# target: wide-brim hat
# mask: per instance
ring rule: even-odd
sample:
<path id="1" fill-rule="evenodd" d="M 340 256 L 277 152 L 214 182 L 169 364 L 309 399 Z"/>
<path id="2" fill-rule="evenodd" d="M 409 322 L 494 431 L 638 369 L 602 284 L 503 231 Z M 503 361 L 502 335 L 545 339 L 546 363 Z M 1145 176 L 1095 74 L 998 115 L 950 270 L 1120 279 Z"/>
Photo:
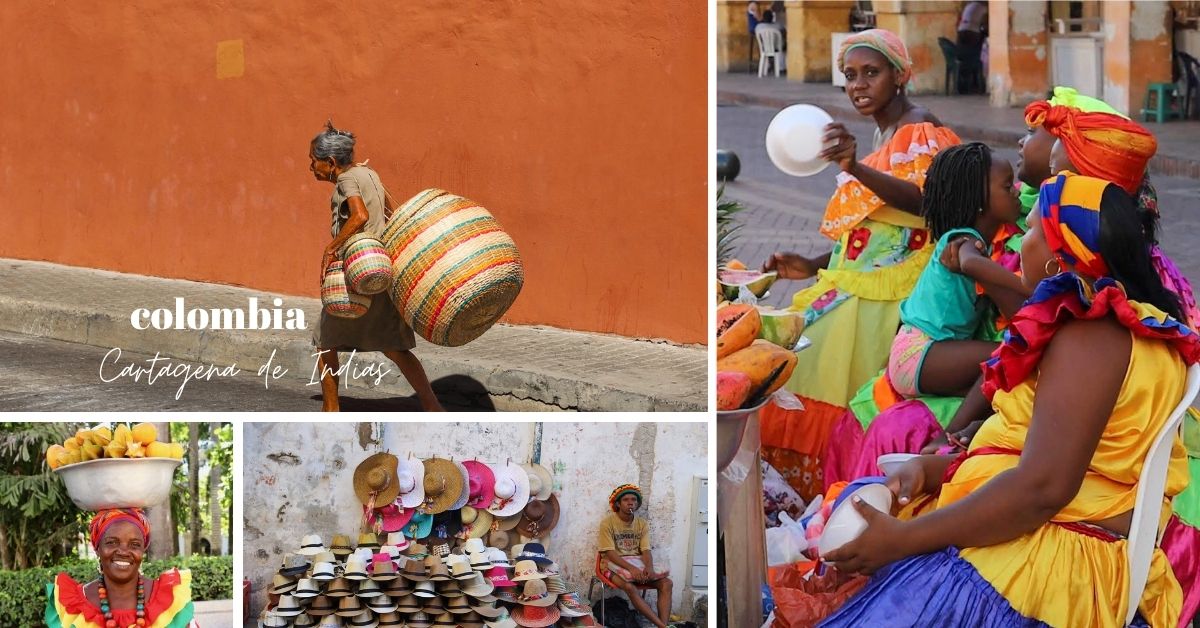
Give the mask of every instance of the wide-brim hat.
<path id="1" fill-rule="evenodd" d="M 385 628 L 400 627 L 405 624 L 404 618 L 396 611 L 392 611 L 381 614 L 377 618 L 379 628 Z"/>
<path id="2" fill-rule="evenodd" d="M 279 602 L 273 610 L 279 617 L 294 617 L 300 614 L 303 610 L 297 598 L 290 594 L 284 594 L 279 597 Z"/>
<path id="3" fill-rule="evenodd" d="M 821 108 L 806 104 L 797 104 L 785 108 L 775 115 L 768 127 L 765 138 L 766 149 L 769 158 L 777 168 L 787 174 L 795 176 L 808 176 L 816 174 L 825 169 L 831 162 L 821 159 L 819 153 L 832 145 L 823 140 L 825 126 L 833 121 L 832 117 Z"/>
<path id="4" fill-rule="evenodd" d="M 372 612 L 380 614 L 383 613 L 396 612 L 398 608 L 394 601 L 388 595 L 381 595 L 367 600 L 366 605 Z"/>
<path id="5" fill-rule="evenodd" d="M 539 571 L 537 564 L 533 560 L 525 559 L 517 562 L 514 568 L 514 574 L 511 580 L 515 582 L 520 582 L 537 579 L 545 579 L 547 576 Z"/>
<path id="6" fill-rule="evenodd" d="M 329 549 L 335 556 L 343 557 L 353 552 L 353 548 L 350 544 L 350 538 L 346 535 L 338 534 L 333 536 Z"/>
<path id="7" fill-rule="evenodd" d="M 574 592 L 569 592 L 559 596 L 558 605 L 560 612 L 563 617 L 581 617 L 591 615 L 592 611 L 591 606 L 581 601 L 578 594 Z"/>
<path id="8" fill-rule="evenodd" d="M 316 534 L 305 535 L 302 539 L 300 547 L 295 553 L 311 557 L 327 550 L 320 536 Z"/>
<path id="9" fill-rule="evenodd" d="M 447 459 L 437 458 L 432 458 L 424 461 L 425 472 L 423 482 L 425 495 L 420 511 L 425 513 L 436 514 L 447 511 L 461 496 L 465 487 L 464 478 L 459 466 Z"/>
<path id="10" fill-rule="evenodd" d="M 337 608 L 337 604 L 331 598 L 326 595 L 317 595 L 309 604 L 305 610 L 309 615 L 321 617 L 333 614 Z"/>
<path id="11" fill-rule="evenodd" d="M 353 589 L 349 582 L 344 577 L 337 577 L 327 587 L 325 594 L 330 597 L 343 597 L 353 595 Z"/>
<path id="12" fill-rule="evenodd" d="M 365 610 L 349 618 L 344 625 L 348 628 L 377 628 L 377 622 L 374 615 L 370 610 Z"/>
<path id="13" fill-rule="evenodd" d="M 494 588 L 499 587 L 517 586 L 516 582 L 510 579 L 507 570 L 503 567 L 497 566 L 485 573 L 485 577 L 490 581 Z"/>
<path id="14" fill-rule="evenodd" d="M 451 510 L 458 510 L 465 506 L 469 498 L 469 474 L 466 467 L 460 462 L 453 461 L 453 463 L 460 473 L 462 482 L 462 490 L 457 499 L 453 502 L 449 508 Z"/>
<path id="15" fill-rule="evenodd" d="M 527 538 L 544 538 L 557 524 L 560 510 L 558 500 L 556 495 L 551 494 L 547 500 L 534 500 L 528 503 L 523 511 L 521 520 L 517 527 L 518 532 Z"/>
<path id="16" fill-rule="evenodd" d="M 501 466 L 497 465 L 492 467 L 495 478 L 493 503 L 486 509 L 497 517 L 507 517 L 520 513 L 529 500 L 530 489 L 528 473 L 521 467 L 510 461 Z"/>
<path id="17" fill-rule="evenodd" d="M 380 453 L 370 456 L 357 466 L 353 474 L 353 485 L 356 496 L 361 503 L 378 506 L 392 503 L 396 498 L 399 492 L 399 486 L 397 472 L 399 461 L 396 456 L 386 453 Z M 373 503 L 371 497 L 375 493 Z"/>
<path id="18" fill-rule="evenodd" d="M 468 473 L 468 499 L 465 505 L 482 510 L 490 506 L 494 497 L 495 475 L 490 466 L 477 460 L 469 460 L 462 462 Z"/>
<path id="19" fill-rule="evenodd" d="M 551 475 L 547 469 L 541 465 L 536 463 L 529 463 L 522 466 L 530 478 L 530 499 L 545 500 L 549 498 L 553 489 L 553 480 Z"/>
<path id="20" fill-rule="evenodd" d="M 275 574 L 273 577 L 272 586 L 270 592 L 273 594 L 282 594 L 289 593 L 295 589 L 297 585 L 297 579 L 281 574 Z"/>
<path id="21" fill-rule="evenodd" d="M 500 550 L 502 552 L 508 548 L 511 542 L 511 536 L 509 532 L 502 530 L 493 530 L 488 536 L 487 543 L 491 548 Z M 492 562 L 495 562 L 494 557 Z"/>
<path id="22" fill-rule="evenodd" d="M 523 510 L 524 506 L 530 500 L 526 500 L 521 507 L 511 514 L 503 517 L 494 516 L 494 522 L 493 527 L 499 531 L 511 532 L 515 530 L 523 515 Z"/>
<path id="23" fill-rule="evenodd" d="M 422 539 L 428 537 L 432 528 L 433 522 L 433 515 L 425 513 L 417 512 L 402 529 L 405 536 L 413 540 Z"/>
<path id="24" fill-rule="evenodd" d="M 556 606 L 549 606 L 545 607 L 533 605 L 522 605 L 513 610 L 512 617 L 520 626 L 527 628 L 546 628 L 556 623 L 560 618 L 560 612 Z"/>
<path id="25" fill-rule="evenodd" d="M 385 533 L 392 533 L 399 532 L 411 519 L 415 513 L 415 509 L 401 507 L 394 502 L 380 508 L 376 508 L 371 515 L 373 519 L 378 520 L 380 529 Z M 364 505 L 364 511 L 367 509 Z"/>
<path id="26" fill-rule="evenodd" d="M 521 594 L 517 599 L 518 603 L 523 605 L 532 606 L 548 607 L 556 604 L 558 595 L 548 591 L 545 580 L 532 579 L 525 582 Z"/>
<path id="27" fill-rule="evenodd" d="M 423 462 L 419 459 L 409 458 L 399 461 L 398 474 L 399 491 L 395 502 L 406 509 L 416 509 L 424 503 L 424 491 L 423 480 L 425 471 Z"/>
<path id="28" fill-rule="evenodd" d="M 467 539 L 481 539 L 491 531 L 492 524 L 494 520 L 494 516 L 486 510 L 477 508 L 470 506 L 464 506 L 460 511 L 463 528 L 467 533 Z"/>
<path id="29" fill-rule="evenodd" d="M 486 621 L 485 624 L 488 628 L 518 628 L 518 626 L 506 609 L 502 609 L 502 612 L 490 621 Z"/>

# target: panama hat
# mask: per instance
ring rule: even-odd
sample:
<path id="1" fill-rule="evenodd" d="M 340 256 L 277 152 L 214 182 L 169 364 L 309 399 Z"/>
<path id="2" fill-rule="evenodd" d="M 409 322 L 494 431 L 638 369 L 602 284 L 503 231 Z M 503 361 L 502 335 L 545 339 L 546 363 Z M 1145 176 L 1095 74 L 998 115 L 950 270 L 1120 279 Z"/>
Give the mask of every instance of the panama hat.
<path id="1" fill-rule="evenodd" d="M 552 492 L 553 482 L 551 475 L 547 469 L 541 465 L 536 463 L 530 463 L 521 465 L 529 476 L 530 482 L 530 499 L 545 500 L 549 498 Z"/>
<path id="2" fill-rule="evenodd" d="M 360 583 L 356 592 L 357 597 L 364 599 L 374 598 L 383 595 L 378 584 L 372 580 L 365 580 Z"/>
<path id="3" fill-rule="evenodd" d="M 425 564 L 428 568 L 428 580 L 435 582 L 447 581 L 452 579 L 450 575 L 449 570 L 445 564 L 439 559 L 435 558 L 434 562 Z"/>
<path id="4" fill-rule="evenodd" d="M 544 547 L 538 543 L 526 543 L 521 545 L 521 551 L 517 558 L 520 560 L 530 560 L 541 566 L 548 565 L 553 562 L 547 556 Z"/>
<path id="5" fill-rule="evenodd" d="M 334 563 L 338 562 L 337 556 L 331 551 L 327 549 L 326 551 L 319 552 L 311 557 L 311 561 L 313 564 L 323 562 Z"/>
<path id="6" fill-rule="evenodd" d="M 303 536 L 301 543 L 301 548 L 295 553 L 307 556 L 313 556 L 326 550 L 320 535 L 313 534 Z"/>
<path id="7" fill-rule="evenodd" d="M 431 598 L 422 599 L 423 605 L 421 611 L 430 616 L 431 618 L 445 612 L 443 600 L 439 597 L 436 596 Z"/>
<path id="8" fill-rule="evenodd" d="M 457 581 L 453 580 L 448 580 L 446 581 L 438 582 L 435 589 L 439 596 L 446 599 L 460 597 L 464 595 Z"/>
<path id="9" fill-rule="evenodd" d="M 370 513 L 366 513 L 367 509 L 364 505 L 364 514 L 368 514 L 370 519 L 378 521 L 379 527 L 384 533 L 392 533 L 400 531 L 408 522 L 415 513 L 414 509 L 402 507 L 394 503 L 376 509 Z"/>
<path id="10" fill-rule="evenodd" d="M 306 610 L 309 615 L 321 617 L 333 614 L 336 611 L 337 605 L 331 598 L 326 595 L 319 595 L 311 601 Z"/>
<path id="11" fill-rule="evenodd" d="M 317 628 L 343 628 L 340 618 L 335 615 L 330 615 L 323 617 Z"/>
<path id="12" fill-rule="evenodd" d="M 473 611 L 469 612 L 460 616 L 456 619 L 463 628 L 484 628 L 483 618 Z"/>
<path id="13" fill-rule="evenodd" d="M 492 564 L 486 549 L 478 552 L 472 552 L 469 557 L 471 568 L 477 571 L 485 571 L 491 569 Z"/>
<path id="14" fill-rule="evenodd" d="M 481 538 L 490 532 L 494 518 L 488 511 L 470 506 L 464 506 L 460 511 L 463 528 L 467 533 L 467 538 Z"/>
<path id="15" fill-rule="evenodd" d="M 294 617 L 302 612 L 301 606 L 296 598 L 290 594 L 284 594 L 279 597 L 279 602 L 273 611 L 281 617 Z"/>
<path id="16" fill-rule="evenodd" d="M 459 596 L 448 600 L 446 603 L 446 611 L 452 614 L 457 615 L 465 614 L 471 611 L 467 598 L 463 596 Z"/>
<path id="17" fill-rule="evenodd" d="M 398 577 L 392 580 L 380 582 L 380 588 L 383 592 L 391 597 L 395 598 L 411 594 L 413 589 L 408 580 L 402 577 Z"/>
<path id="18" fill-rule="evenodd" d="M 408 594 L 396 600 L 397 608 L 398 612 L 409 614 L 420 611 L 421 607 L 421 601 L 414 594 Z"/>
<path id="19" fill-rule="evenodd" d="M 512 614 L 513 619 L 521 626 L 527 628 L 545 628 L 553 625 L 560 619 L 560 612 L 556 606 L 549 606 L 545 607 L 534 605 L 523 605 L 515 609 Z"/>
<path id="20" fill-rule="evenodd" d="M 292 594 L 296 598 L 306 599 L 315 597 L 320 594 L 320 588 L 312 578 L 301 578 Z"/>
<path id="21" fill-rule="evenodd" d="M 528 501 L 530 492 L 529 477 L 524 469 L 510 461 L 501 466 L 497 465 L 492 467 L 495 479 L 493 504 L 486 509 L 497 517 L 506 517 L 519 513 Z"/>
<path id="22" fill-rule="evenodd" d="M 562 594 L 567 592 L 566 584 L 561 575 L 556 574 L 548 576 L 545 581 L 546 583 L 547 591 L 554 594 Z"/>
<path id="23" fill-rule="evenodd" d="M 426 580 L 426 581 L 418 582 L 415 587 L 413 595 L 419 598 L 429 598 L 436 597 L 436 593 L 435 582 Z"/>
<path id="24" fill-rule="evenodd" d="M 574 592 L 569 592 L 559 596 L 558 605 L 561 615 L 570 618 L 587 616 L 591 615 L 592 610 L 590 606 L 580 600 L 578 593 Z"/>
<path id="25" fill-rule="evenodd" d="M 361 503 L 379 505 L 389 504 L 395 500 L 399 491 L 397 472 L 399 461 L 396 456 L 386 453 L 379 453 L 370 456 L 357 466 L 353 474 L 353 485 L 356 496 Z"/>
<path id="26" fill-rule="evenodd" d="M 352 588 L 349 582 L 344 577 L 337 577 L 328 586 L 325 595 L 332 597 L 344 597 L 352 594 Z"/>
<path id="27" fill-rule="evenodd" d="M 265 628 L 287 628 L 290 624 L 289 620 L 284 616 L 279 615 L 273 610 L 264 610 L 260 617 L 259 625 Z"/>
<path id="28" fill-rule="evenodd" d="M 310 564 L 308 557 L 300 554 L 291 553 L 285 556 L 284 562 L 278 574 L 294 577 L 304 573 L 308 568 Z"/>
<path id="29" fill-rule="evenodd" d="M 431 618 L 425 613 L 420 611 L 410 615 L 408 618 L 407 623 L 411 628 L 431 628 L 432 624 Z"/>
<path id="30" fill-rule="evenodd" d="M 423 561 L 417 560 L 410 560 L 405 563 L 401 576 L 411 582 L 422 582 L 428 580 L 428 574 L 427 569 Z"/>
<path id="31" fill-rule="evenodd" d="M 463 580 L 471 577 L 474 572 L 470 563 L 466 556 L 460 555 L 450 555 L 451 560 L 447 564 L 450 570 L 451 577 L 456 580 Z"/>
<path id="32" fill-rule="evenodd" d="M 425 513 L 417 512 L 404 527 L 402 531 L 407 538 L 415 540 L 428 537 L 431 531 L 433 523 L 433 515 Z"/>
<path id="33" fill-rule="evenodd" d="M 497 605 L 495 598 L 486 602 L 477 600 L 471 604 L 471 609 L 478 614 L 487 618 L 497 618 L 506 612 L 504 608 Z"/>
<path id="34" fill-rule="evenodd" d="M 384 581 L 388 581 L 396 579 L 397 575 L 394 564 L 390 555 L 386 553 L 376 553 L 373 557 L 370 566 L 369 577 L 373 580 Z"/>
<path id="35" fill-rule="evenodd" d="M 391 546 L 402 552 L 408 548 L 410 541 L 401 531 L 397 530 L 388 534 L 385 541 L 385 546 Z"/>
<path id="36" fill-rule="evenodd" d="M 494 590 L 495 586 L 491 581 L 479 572 L 474 572 L 471 578 L 460 582 L 460 587 L 466 594 L 476 598 L 479 598 L 491 595 Z"/>
<path id="37" fill-rule="evenodd" d="M 493 594 L 496 599 L 502 602 L 516 604 L 520 592 L 518 587 L 498 587 L 494 590 Z"/>
<path id="38" fill-rule="evenodd" d="M 367 563 L 361 556 L 356 554 L 349 557 L 347 561 L 343 575 L 346 579 L 359 581 L 367 579 L 366 567 Z"/>
<path id="39" fill-rule="evenodd" d="M 504 568 L 508 568 L 512 566 L 507 555 L 503 550 L 496 547 L 490 547 L 486 549 L 489 561 L 494 567 L 498 566 Z"/>
<path id="40" fill-rule="evenodd" d="M 521 593 L 517 599 L 519 604 L 533 606 L 553 606 L 557 601 L 557 595 L 548 591 L 545 580 L 537 579 L 530 579 L 525 582 Z"/>
<path id="41" fill-rule="evenodd" d="M 485 624 L 488 628 L 519 628 L 518 626 L 506 609 L 501 608 L 501 613 L 490 621 L 486 621 Z"/>
<path id="42" fill-rule="evenodd" d="M 301 613 L 292 621 L 291 628 L 313 628 L 317 626 L 320 620 L 315 616 L 305 613 Z"/>
<path id="43" fill-rule="evenodd" d="M 465 506 L 469 498 L 469 474 L 467 468 L 461 462 L 451 461 L 459 471 L 461 476 L 462 488 L 461 492 L 454 502 L 450 505 L 449 510 L 458 510 Z"/>
<path id="44" fill-rule="evenodd" d="M 784 173 L 795 176 L 808 176 L 819 173 L 831 163 L 818 157 L 822 151 L 836 144 L 823 142 L 825 126 L 833 121 L 832 117 L 821 108 L 806 104 L 797 104 L 785 108 L 775 115 L 768 127 L 765 139 L 767 153 L 773 164 Z"/>
<path id="45" fill-rule="evenodd" d="M 339 602 L 338 609 L 335 614 L 342 617 L 351 617 L 360 613 L 364 610 L 362 603 L 356 596 L 350 595 L 351 596 L 342 597 Z"/>
<path id="46" fill-rule="evenodd" d="M 273 594 L 282 594 L 289 593 L 295 589 L 297 585 L 297 580 L 282 574 L 275 574 L 273 577 L 272 586 L 270 592 Z"/>
<path id="47" fill-rule="evenodd" d="M 437 628 L 454 628 L 458 626 L 458 624 L 450 613 L 444 611 L 444 612 L 436 616 L 433 622 L 433 626 Z"/>
<path id="48" fill-rule="evenodd" d="M 347 535 L 337 534 L 332 537 L 332 541 L 329 550 L 336 556 L 341 558 L 352 553 L 353 549 L 350 545 L 350 539 Z"/>
<path id="49" fill-rule="evenodd" d="M 543 579 L 547 576 L 540 572 L 537 567 L 537 563 L 532 560 L 521 560 L 514 566 L 514 575 L 512 579 L 515 583 L 535 579 Z"/>
<path id="50" fill-rule="evenodd" d="M 360 553 L 365 550 L 372 550 L 372 553 L 380 547 L 378 536 L 373 532 L 364 532 L 359 534 L 356 552 Z M 369 553 L 364 557 L 369 559 Z"/>
<path id="51" fill-rule="evenodd" d="M 397 612 L 394 611 L 381 614 L 377 619 L 379 628 L 386 628 L 399 627 L 403 626 L 405 622 Z"/>
<path id="52" fill-rule="evenodd" d="M 350 617 L 345 624 L 347 627 L 360 628 L 377 628 L 377 622 L 373 613 L 368 610 L 363 610 L 362 612 Z"/>
<path id="53" fill-rule="evenodd" d="M 488 544 L 491 549 L 495 549 L 503 553 L 510 543 L 510 535 L 507 531 L 499 530 L 493 530 L 488 536 Z M 495 558 L 491 557 L 492 561 L 495 562 Z"/>
<path id="54" fill-rule="evenodd" d="M 518 559 L 523 550 L 525 543 L 518 543 L 510 547 L 508 551 L 510 556 L 514 561 Z"/>
<path id="55" fill-rule="evenodd" d="M 336 568 L 332 562 L 319 562 L 314 564 L 311 573 L 311 577 L 314 581 L 321 582 L 328 582 L 332 580 L 336 577 Z"/>
<path id="56" fill-rule="evenodd" d="M 520 534 L 529 538 L 544 538 L 557 524 L 559 516 L 559 504 L 556 496 L 552 494 L 546 501 L 534 500 L 529 502 L 523 510 L 523 515 L 517 529 Z"/>
<path id="57" fill-rule="evenodd" d="M 379 614 L 397 611 L 398 607 L 389 596 L 381 594 L 366 601 L 366 607 L 375 613 Z"/>

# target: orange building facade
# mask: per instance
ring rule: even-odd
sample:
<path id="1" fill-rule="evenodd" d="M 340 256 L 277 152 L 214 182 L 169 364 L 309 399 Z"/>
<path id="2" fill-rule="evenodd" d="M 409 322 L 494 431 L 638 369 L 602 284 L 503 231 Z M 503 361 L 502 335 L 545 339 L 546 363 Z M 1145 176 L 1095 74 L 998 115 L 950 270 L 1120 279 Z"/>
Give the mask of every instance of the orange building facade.
<path id="1" fill-rule="evenodd" d="M 68 3 L 13 2 L 0 4 L 0 22 L 10 25 L 7 52 L 0 60 L 6 88 L 0 95 L 0 187 L 6 191 L 1 204 L 0 256 L 231 285 L 316 297 L 322 248 L 330 241 L 330 186 L 309 174 L 308 145 L 327 119 L 359 136 L 356 159 L 368 159 L 398 201 L 432 186 L 474 199 L 494 214 L 520 247 L 526 270 L 526 286 L 504 321 L 690 343 L 705 343 L 708 299 L 707 8 L 690 0 L 444 4 L 394 2 L 330 3 L 213 3 L 177 0 L 125 4 L 87 0 Z"/>

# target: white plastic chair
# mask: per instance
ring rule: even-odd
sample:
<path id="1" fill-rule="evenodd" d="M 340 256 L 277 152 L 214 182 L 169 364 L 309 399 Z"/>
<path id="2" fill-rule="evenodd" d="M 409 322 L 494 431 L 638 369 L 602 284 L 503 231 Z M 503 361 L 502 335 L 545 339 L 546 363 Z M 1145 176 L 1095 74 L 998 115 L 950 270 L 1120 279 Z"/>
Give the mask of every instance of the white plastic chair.
<path id="1" fill-rule="evenodd" d="M 1188 370 L 1184 395 L 1146 455 L 1139 480 L 1127 546 L 1130 580 L 1127 614 L 1124 625 L 1129 625 L 1134 618 L 1148 579 L 1152 554 L 1160 540 L 1158 527 L 1160 519 L 1168 467 L 1174 438 L 1179 434 L 1183 418 L 1200 388 L 1200 365 L 1192 365 Z"/>
<path id="2" fill-rule="evenodd" d="M 768 58 L 773 59 L 775 76 L 779 76 L 782 62 L 784 57 L 782 32 L 778 29 L 770 28 L 758 28 L 755 33 L 758 42 L 760 53 L 758 76 L 762 77 L 766 76 L 767 70 Z"/>

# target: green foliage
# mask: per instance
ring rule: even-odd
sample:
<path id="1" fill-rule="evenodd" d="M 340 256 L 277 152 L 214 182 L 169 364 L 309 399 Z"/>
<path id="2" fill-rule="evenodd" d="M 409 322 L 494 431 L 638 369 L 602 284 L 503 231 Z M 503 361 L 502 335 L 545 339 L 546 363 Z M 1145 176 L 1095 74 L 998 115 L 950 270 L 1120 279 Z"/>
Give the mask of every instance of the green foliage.
<path id="1" fill-rule="evenodd" d="M 47 564 L 62 558 L 76 542 L 84 528 L 82 514 L 71 502 L 64 485 L 45 463 L 45 452 L 52 444 L 60 444 L 82 426 L 75 423 L 7 423 L 0 423 L 0 542 L 5 545 L 2 552 L 5 559 L 0 568 L 14 568 Z"/>
<path id="2" fill-rule="evenodd" d="M 57 573 L 66 571 L 76 582 L 85 583 L 95 579 L 97 572 L 97 562 L 93 560 L 72 560 L 47 568 L 34 568 L 17 571 L 0 571 L 0 626 L 45 626 L 44 615 L 46 604 L 45 586 L 52 582 Z M 143 575 L 151 579 L 156 578 L 165 570 L 173 567 L 192 570 L 192 601 L 228 599 L 232 598 L 232 556 L 216 557 L 192 556 L 146 561 L 142 566 Z"/>
<path id="3" fill-rule="evenodd" d="M 719 266 L 728 262 L 732 258 L 734 245 L 738 237 L 738 232 L 743 225 L 735 222 L 735 215 L 746 208 L 736 201 L 725 200 L 724 195 L 724 184 L 718 189 L 717 198 L 717 262 Z"/>

